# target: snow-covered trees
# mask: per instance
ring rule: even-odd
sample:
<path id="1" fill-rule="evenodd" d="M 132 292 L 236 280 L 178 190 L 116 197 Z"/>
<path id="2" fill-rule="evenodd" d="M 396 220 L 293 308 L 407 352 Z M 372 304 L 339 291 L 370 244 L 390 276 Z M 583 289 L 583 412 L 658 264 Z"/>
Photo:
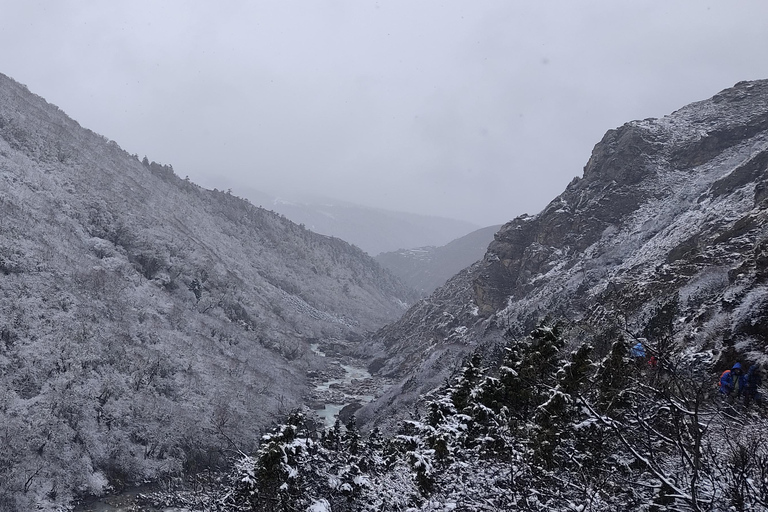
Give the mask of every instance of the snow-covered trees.
<path id="1" fill-rule="evenodd" d="M 277 496 L 272 503 L 289 503 L 282 496 L 291 496 L 291 510 L 443 510 L 606 511 L 623 510 L 674 511 L 761 510 L 768 502 L 768 451 L 765 447 L 768 422 L 750 411 L 724 410 L 710 394 L 712 375 L 708 354 L 670 353 L 662 369 L 645 368 L 630 357 L 627 340 L 618 339 L 597 363 L 590 343 L 576 344 L 569 353 L 561 329 L 542 324 L 528 338 L 509 341 L 500 365 L 486 367 L 477 353 L 469 358 L 453 380 L 422 399 L 424 416 L 403 421 L 387 440 L 375 428 L 368 436 L 359 434 L 354 423 L 317 432 L 295 425 L 297 415 L 265 439 L 256 456 L 241 458 L 234 479 L 241 496 Z M 265 503 L 241 504 L 247 510 L 270 510 Z M 264 472 L 270 459 L 273 470 Z"/>
<path id="2" fill-rule="evenodd" d="M 216 467 L 234 447 L 250 452 L 275 415 L 297 407 L 306 393 L 306 367 L 314 364 L 307 337 L 343 337 L 375 328 L 399 315 L 412 294 L 360 250 L 338 239 L 318 235 L 228 193 L 204 189 L 175 175 L 173 168 L 126 154 L 116 144 L 82 128 L 65 114 L 5 76 L 0 76 L 0 422 L 6 454 L 0 454 L 0 509 L 9 511 L 64 506 L 78 497 L 173 475 Z"/>
<path id="3" fill-rule="evenodd" d="M 293 411 L 285 423 L 263 437 L 261 445 L 254 456 L 242 455 L 237 461 L 230 477 L 230 483 L 217 502 L 228 510 L 258 511 L 324 510 L 320 504 L 333 511 L 383 510 L 380 506 L 383 499 L 400 506 L 408 501 L 405 495 L 383 496 L 384 491 L 395 489 L 413 494 L 414 489 L 406 487 L 400 474 L 389 475 L 388 471 L 397 466 L 402 467 L 404 462 L 391 458 L 391 449 L 380 444 L 374 431 L 364 442 L 353 421 L 343 428 L 339 423 L 322 431 L 313 430 L 313 426 L 300 411 Z"/>

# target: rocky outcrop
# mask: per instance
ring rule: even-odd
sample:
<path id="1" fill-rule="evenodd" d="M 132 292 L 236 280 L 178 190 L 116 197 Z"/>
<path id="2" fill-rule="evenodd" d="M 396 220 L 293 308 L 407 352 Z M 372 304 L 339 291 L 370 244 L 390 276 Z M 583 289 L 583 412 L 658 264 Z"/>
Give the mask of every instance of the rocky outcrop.
<path id="1" fill-rule="evenodd" d="M 487 350 L 505 334 L 521 337 L 545 316 L 567 322 L 574 336 L 593 339 L 599 347 L 618 334 L 661 337 L 653 327 L 664 304 L 678 313 L 664 329 L 665 342 L 690 350 L 711 350 L 756 361 L 765 358 L 768 305 L 765 250 L 768 228 L 766 183 L 768 179 L 768 81 L 743 82 L 705 101 L 691 104 L 663 118 L 634 121 L 610 132 L 596 145 L 581 177 L 576 179 L 538 215 L 515 218 L 498 231 L 483 260 L 410 309 L 399 322 L 380 331 L 375 338 L 387 361 L 379 371 L 403 377 L 402 385 L 358 415 L 364 419 L 390 414 L 393 407 L 403 409 L 402 397 L 414 397 L 445 377 L 470 350 Z M 648 344 L 660 343 L 660 339 L 649 339 Z"/>

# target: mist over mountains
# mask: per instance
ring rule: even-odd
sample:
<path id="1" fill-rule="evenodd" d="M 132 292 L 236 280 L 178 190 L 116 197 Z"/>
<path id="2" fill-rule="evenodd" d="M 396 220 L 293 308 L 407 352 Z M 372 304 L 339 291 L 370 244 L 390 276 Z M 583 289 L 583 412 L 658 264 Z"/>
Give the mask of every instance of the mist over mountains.
<path id="1" fill-rule="evenodd" d="M 76 499 L 174 475 L 183 478 L 215 470 L 225 474 L 200 494 L 166 493 L 159 501 L 192 510 L 729 510 L 758 510 L 768 502 L 768 486 L 745 484 L 759 481 L 767 458 L 768 424 L 760 413 L 718 396 L 712 380 L 735 362 L 768 364 L 768 81 L 744 82 L 662 118 L 633 121 L 606 133 L 579 176 L 541 212 L 473 233 L 442 247 L 380 255 L 379 260 L 398 260 L 409 282 L 438 287 L 423 299 L 362 250 L 338 238 L 320 234 L 228 192 L 208 190 L 177 176 L 173 167 L 123 152 L 116 143 L 87 130 L 10 78 L 0 75 L 0 412 L 6 449 L 0 455 L 0 510 L 57 510 Z M 353 357 L 369 366 L 372 402 L 347 415 L 351 422 L 324 430 L 307 407 L 315 378 L 330 366 L 322 347 L 348 367 Z M 301 205 L 308 219 L 365 219 L 371 235 L 387 239 L 384 217 L 337 206 Z M 420 236 L 444 222 L 395 216 Z M 419 267 L 426 260 L 457 273 L 439 287 L 434 267 Z M 640 343 L 655 363 L 630 355 L 633 344 Z M 445 220 L 442 238 L 463 226 Z M 330 394 L 340 379 L 325 381 Z"/>
<path id="2" fill-rule="evenodd" d="M 255 204 L 283 215 L 295 223 L 302 225 L 314 232 L 339 238 L 360 248 L 372 256 L 385 252 L 427 246 L 442 246 L 470 232 L 476 230 L 478 226 L 466 221 L 373 208 L 334 199 L 308 196 L 293 197 L 289 194 L 275 195 L 254 189 L 224 178 L 219 178 L 214 185 L 218 187 L 232 187 L 236 194 L 241 195 Z"/>
<path id="3" fill-rule="evenodd" d="M 491 226 L 471 232 L 442 246 L 427 246 L 382 253 L 375 258 L 383 267 L 388 269 L 403 282 L 424 295 L 430 294 L 458 272 L 481 259 L 485 254 L 489 244 L 501 226 Z"/>

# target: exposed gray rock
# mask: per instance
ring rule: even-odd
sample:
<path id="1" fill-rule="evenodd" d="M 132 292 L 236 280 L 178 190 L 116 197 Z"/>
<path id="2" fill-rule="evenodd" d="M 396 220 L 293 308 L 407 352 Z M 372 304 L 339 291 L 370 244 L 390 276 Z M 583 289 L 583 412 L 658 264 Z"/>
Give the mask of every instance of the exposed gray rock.
<path id="1" fill-rule="evenodd" d="M 339 413 L 338 418 L 342 424 L 346 425 L 354 415 L 356 411 L 360 409 L 363 405 L 358 402 L 353 402 L 343 407 Z"/>
<path id="2" fill-rule="evenodd" d="M 574 339 L 593 341 L 599 355 L 615 337 L 657 333 L 649 339 L 650 346 L 673 345 L 679 349 L 719 351 L 726 366 L 734 356 L 762 362 L 768 342 L 768 304 L 766 258 L 768 219 L 765 185 L 768 175 L 768 81 L 742 82 L 706 101 L 694 103 L 662 118 L 633 121 L 607 133 L 595 147 L 581 178 L 577 178 L 538 215 L 515 218 L 498 231 L 483 260 L 455 276 L 429 297 L 414 305 L 399 321 L 378 331 L 370 354 L 387 362 L 377 365 L 381 374 L 401 377 L 401 383 L 357 415 L 360 419 L 389 418 L 408 410 L 418 395 L 441 383 L 471 350 L 490 352 L 505 334 L 521 338 L 545 316 L 566 322 Z M 659 310 L 665 305 L 678 313 L 659 331 Z"/>

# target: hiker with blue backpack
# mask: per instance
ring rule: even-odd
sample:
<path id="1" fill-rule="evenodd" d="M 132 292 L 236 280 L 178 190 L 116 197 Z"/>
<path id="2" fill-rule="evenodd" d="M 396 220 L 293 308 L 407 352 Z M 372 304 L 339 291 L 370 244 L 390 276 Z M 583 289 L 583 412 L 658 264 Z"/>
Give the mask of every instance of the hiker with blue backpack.
<path id="1" fill-rule="evenodd" d="M 746 383 L 746 379 L 740 363 L 736 362 L 730 370 L 727 370 L 722 373 L 719 382 L 719 392 L 727 397 L 738 397 L 742 395 Z"/>

